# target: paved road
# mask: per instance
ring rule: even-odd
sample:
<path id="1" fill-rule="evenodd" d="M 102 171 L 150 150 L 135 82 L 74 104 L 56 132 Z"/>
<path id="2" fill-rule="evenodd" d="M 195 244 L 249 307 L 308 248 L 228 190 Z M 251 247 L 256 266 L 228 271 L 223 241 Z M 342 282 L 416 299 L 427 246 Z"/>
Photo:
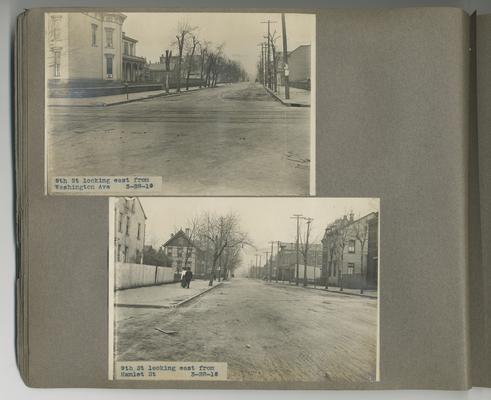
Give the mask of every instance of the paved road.
<path id="1" fill-rule="evenodd" d="M 210 291 L 188 305 L 172 311 L 164 310 L 116 308 L 117 353 L 116 360 L 125 361 L 137 360 L 184 361 L 219 361 L 228 363 L 229 380 L 278 381 L 305 381 L 364 382 L 374 379 L 376 367 L 376 300 L 273 284 L 247 279 L 236 279 L 228 284 Z M 174 330 L 178 333 L 173 336 L 156 332 L 155 327 L 165 330 Z"/>
<path id="2" fill-rule="evenodd" d="M 103 108 L 85 107 L 50 107 L 48 122 L 49 175 L 142 175 L 163 176 L 165 194 L 234 194 L 307 195 L 309 191 L 310 108 L 285 107 L 271 98 L 260 85 L 241 83 L 214 88 L 169 98 L 163 97 Z"/>

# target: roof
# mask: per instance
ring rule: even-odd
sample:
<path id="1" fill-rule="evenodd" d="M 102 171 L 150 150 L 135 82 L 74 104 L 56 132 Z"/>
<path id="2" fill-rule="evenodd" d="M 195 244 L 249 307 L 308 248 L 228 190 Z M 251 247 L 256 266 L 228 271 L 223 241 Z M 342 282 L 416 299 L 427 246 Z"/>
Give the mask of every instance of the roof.
<path id="1" fill-rule="evenodd" d="M 139 198 L 138 197 L 134 197 L 134 199 L 136 199 L 141 209 L 145 219 L 146 221 L 147 217 L 145 211 L 141 203 Z"/>
<path id="2" fill-rule="evenodd" d="M 367 214 L 357 219 L 352 221 L 348 219 L 346 224 L 340 227 L 342 228 L 346 228 L 364 219 L 369 219 L 367 218 L 378 216 L 378 211 L 374 211 Z M 335 231 L 336 230 L 340 228 L 339 223 L 343 221 L 343 217 L 326 226 L 326 231 L 324 236 L 328 235 L 328 229 L 332 227 Z"/>
<path id="3" fill-rule="evenodd" d="M 173 235 L 168 241 L 163 244 L 163 247 L 172 246 L 174 245 L 173 242 L 176 241 L 181 238 L 185 240 L 187 243 L 187 247 L 193 247 L 197 249 L 201 250 L 184 232 L 181 228 L 177 233 L 173 234 Z"/>
<path id="4" fill-rule="evenodd" d="M 126 40 L 131 42 L 136 43 L 139 41 L 135 39 L 128 36 L 124 33 L 123 34 L 123 40 Z"/>

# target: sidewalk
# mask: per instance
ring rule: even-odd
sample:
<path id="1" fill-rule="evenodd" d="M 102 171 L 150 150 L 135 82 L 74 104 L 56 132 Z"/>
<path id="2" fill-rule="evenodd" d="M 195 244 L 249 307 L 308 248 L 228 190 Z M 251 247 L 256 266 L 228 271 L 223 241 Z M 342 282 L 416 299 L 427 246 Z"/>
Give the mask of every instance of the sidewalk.
<path id="1" fill-rule="evenodd" d="M 370 298 L 374 299 L 378 299 L 378 294 L 376 290 L 364 290 L 364 294 L 361 294 L 359 289 L 355 289 L 343 288 L 343 291 L 340 291 L 338 287 L 331 286 L 326 290 L 323 286 L 319 285 L 314 286 L 313 284 L 309 284 L 305 288 L 301 280 L 298 287 L 309 289 L 325 291 L 338 294 L 345 295 L 350 295 Z M 280 284 L 288 286 L 296 286 L 294 282 L 291 283 L 279 281 L 277 282 L 273 280 L 272 283 L 276 284 Z"/>
<path id="2" fill-rule="evenodd" d="M 224 282 L 214 282 L 212 287 L 208 286 L 208 280 L 193 280 L 189 289 L 182 288 L 180 282 L 155 286 L 149 286 L 115 291 L 115 307 L 168 308 L 178 307 L 216 287 L 220 286 Z"/>
<path id="3" fill-rule="evenodd" d="M 310 107 L 311 103 L 311 91 L 290 87 L 289 92 L 290 90 L 290 99 L 287 100 L 285 99 L 284 88 L 283 86 L 278 86 L 278 91 L 276 93 L 265 87 L 265 88 L 275 99 L 279 101 L 283 104 L 287 106 L 304 107 Z"/>
<path id="4" fill-rule="evenodd" d="M 48 107 L 102 107 L 128 103 L 138 101 L 159 97 L 170 96 L 179 96 L 188 93 L 204 89 L 206 88 L 192 87 L 187 91 L 182 88 L 180 93 L 177 93 L 176 89 L 170 89 L 168 94 L 165 90 L 157 90 L 133 93 L 125 94 L 121 94 L 95 97 L 75 98 L 48 98 Z"/>

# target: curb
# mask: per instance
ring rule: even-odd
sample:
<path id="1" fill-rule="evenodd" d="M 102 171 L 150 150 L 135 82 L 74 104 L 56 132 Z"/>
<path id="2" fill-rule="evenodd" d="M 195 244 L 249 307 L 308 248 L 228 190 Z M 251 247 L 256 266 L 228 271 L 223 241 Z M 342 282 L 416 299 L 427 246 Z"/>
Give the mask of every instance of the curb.
<path id="1" fill-rule="evenodd" d="M 198 293 L 175 304 L 171 305 L 167 305 L 137 304 L 114 304 L 114 307 L 131 308 L 140 308 L 163 309 L 172 309 L 177 308 L 185 304 L 206 293 L 222 285 L 224 282 L 220 282 Z"/>
<path id="2" fill-rule="evenodd" d="M 356 293 L 352 293 L 336 290 L 327 289 L 308 286 L 299 286 L 297 287 L 301 288 L 305 289 L 318 290 L 331 293 L 350 296 L 355 296 L 367 298 L 375 300 L 378 300 L 378 296 L 373 296 L 364 294 Z M 283 283 L 280 283 L 281 285 L 286 286 L 291 286 L 296 287 L 298 286 L 295 285 L 291 285 Z M 276 281 L 272 283 L 276 284 Z"/>
<path id="3" fill-rule="evenodd" d="M 92 104 L 72 105 L 56 104 L 48 105 L 48 107 L 76 107 L 101 108 L 130 103 L 140 101 L 161 97 L 175 97 L 189 94 L 206 89 L 213 89 L 217 87 L 208 87 L 206 88 L 202 88 L 194 89 L 186 91 L 185 90 L 178 93 L 162 93 L 158 94 L 150 95 L 146 97 L 125 100 L 109 103 L 102 103 L 104 102 Z"/>
<path id="4" fill-rule="evenodd" d="M 306 107 L 310 108 L 310 105 L 308 104 L 299 103 L 287 102 L 268 88 L 265 86 L 263 86 L 266 91 L 276 100 L 282 103 L 283 105 L 291 107 Z"/>

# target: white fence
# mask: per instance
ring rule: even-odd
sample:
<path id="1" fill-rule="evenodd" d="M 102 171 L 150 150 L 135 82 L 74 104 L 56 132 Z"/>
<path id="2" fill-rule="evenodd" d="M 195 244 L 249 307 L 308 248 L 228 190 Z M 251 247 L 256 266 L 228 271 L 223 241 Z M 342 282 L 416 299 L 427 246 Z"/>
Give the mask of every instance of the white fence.
<path id="1" fill-rule="evenodd" d="M 115 263 L 115 289 L 123 289 L 135 287 L 154 285 L 171 282 L 174 282 L 174 268 L 169 267 L 145 265 L 146 264 L 120 263 Z"/>

